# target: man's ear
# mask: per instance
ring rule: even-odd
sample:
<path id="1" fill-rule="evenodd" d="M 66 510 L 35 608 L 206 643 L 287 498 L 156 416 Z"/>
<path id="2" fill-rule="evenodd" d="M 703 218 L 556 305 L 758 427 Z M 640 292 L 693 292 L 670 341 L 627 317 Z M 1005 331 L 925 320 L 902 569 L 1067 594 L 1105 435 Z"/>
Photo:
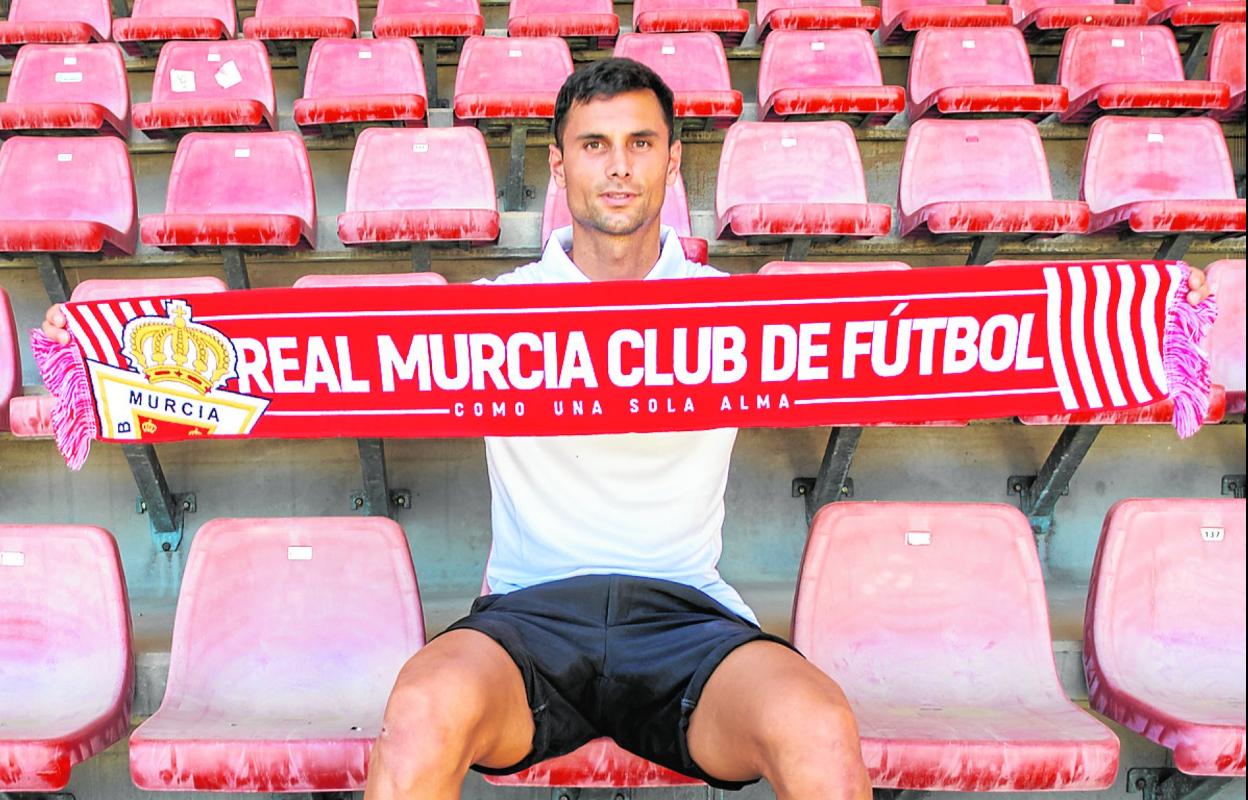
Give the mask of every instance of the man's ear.
<path id="1" fill-rule="evenodd" d="M 552 177 L 556 184 L 561 189 L 566 189 L 566 178 L 564 172 L 564 168 L 563 155 L 561 149 L 553 143 L 549 145 L 548 154 L 548 161 Z"/>
<path id="2" fill-rule="evenodd" d="M 670 187 L 674 185 L 679 178 L 680 174 L 682 154 L 682 144 L 680 140 L 676 140 L 669 146 L 669 162 L 666 177 L 666 185 Z"/>

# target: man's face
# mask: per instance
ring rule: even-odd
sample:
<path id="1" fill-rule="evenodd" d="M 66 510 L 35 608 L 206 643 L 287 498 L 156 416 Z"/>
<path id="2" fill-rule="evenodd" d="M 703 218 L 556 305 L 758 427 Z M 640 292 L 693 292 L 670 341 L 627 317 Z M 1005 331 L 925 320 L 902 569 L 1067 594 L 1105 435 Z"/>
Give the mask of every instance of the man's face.
<path id="1" fill-rule="evenodd" d="M 674 183 L 679 173 L 680 142 L 668 145 L 668 127 L 657 97 L 647 89 L 573 105 L 566 117 L 562 150 L 552 145 L 550 149 L 550 164 L 553 178 L 559 186 L 565 188 L 571 216 L 580 226 L 609 235 L 626 236 L 658 222 L 667 186 Z"/>

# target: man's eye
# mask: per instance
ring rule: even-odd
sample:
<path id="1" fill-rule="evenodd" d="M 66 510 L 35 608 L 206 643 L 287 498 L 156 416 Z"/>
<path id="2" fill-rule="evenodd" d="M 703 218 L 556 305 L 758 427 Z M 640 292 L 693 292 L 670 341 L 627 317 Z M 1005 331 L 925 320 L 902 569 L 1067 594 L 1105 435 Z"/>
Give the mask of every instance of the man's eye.
<path id="1" fill-rule="evenodd" d="M 602 148 L 602 143 L 598 141 L 590 141 L 585 144 L 586 149 L 591 150 L 598 150 Z"/>
<path id="2" fill-rule="evenodd" d="M 651 144 L 648 140 L 636 140 L 634 144 L 636 148 L 641 149 L 646 149 L 650 148 Z"/>

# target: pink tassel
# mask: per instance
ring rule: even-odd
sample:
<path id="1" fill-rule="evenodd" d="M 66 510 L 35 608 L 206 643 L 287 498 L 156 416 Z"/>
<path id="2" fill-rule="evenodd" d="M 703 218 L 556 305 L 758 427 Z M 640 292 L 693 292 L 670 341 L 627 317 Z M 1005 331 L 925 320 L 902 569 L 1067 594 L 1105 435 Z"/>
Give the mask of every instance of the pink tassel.
<path id="1" fill-rule="evenodd" d="M 1170 395 L 1173 400 L 1173 423 L 1180 438 L 1185 439 L 1195 434 L 1201 427 L 1209 412 L 1211 387 L 1209 354 L 1202 346 L 1218 313 L 1216 299 L 1211 295 L 1194 307 L 1187 301 L 1189 268 L 1186 264 L 1179 264 L 1182 275 L 1181 282 L 1173 302 L 1168 310 L 1163 343 L 1163 361 Z"/>
<path id="2" fill-rule="evenodd" d="M 60 344 L 38 330 L 31 330 L 32 350 L 45 385 L 56 400 L 51 415 L 56 443 L 68 466 L 75 471 L 81 469 L 89 454 L 91 442 L 98 434 L 94 405 L 86 367 L 78 347 L 75 343 Z"/>

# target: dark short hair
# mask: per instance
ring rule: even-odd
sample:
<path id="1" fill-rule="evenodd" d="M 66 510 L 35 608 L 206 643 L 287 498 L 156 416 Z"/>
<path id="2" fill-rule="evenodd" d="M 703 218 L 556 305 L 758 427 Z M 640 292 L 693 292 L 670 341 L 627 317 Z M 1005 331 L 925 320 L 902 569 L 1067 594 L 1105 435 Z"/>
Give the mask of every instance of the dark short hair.
<path id="1" fill-rule="evenodd" d="M 612 57 L 598 62 L 569 76 L 558 93 L 552 124 L 552 130 L 556 146 L 562 149 L 563 130 L 566 126 L 567 114 L 574 105 L 600 99 L 609 99 L 628 92 L 649 90 L 656 96 L 664 115 L 669 135 L 669 145 L 675 142 L 674 109 L 672 92 L 659 75 L 643 64 L 632 59 Z"/>

